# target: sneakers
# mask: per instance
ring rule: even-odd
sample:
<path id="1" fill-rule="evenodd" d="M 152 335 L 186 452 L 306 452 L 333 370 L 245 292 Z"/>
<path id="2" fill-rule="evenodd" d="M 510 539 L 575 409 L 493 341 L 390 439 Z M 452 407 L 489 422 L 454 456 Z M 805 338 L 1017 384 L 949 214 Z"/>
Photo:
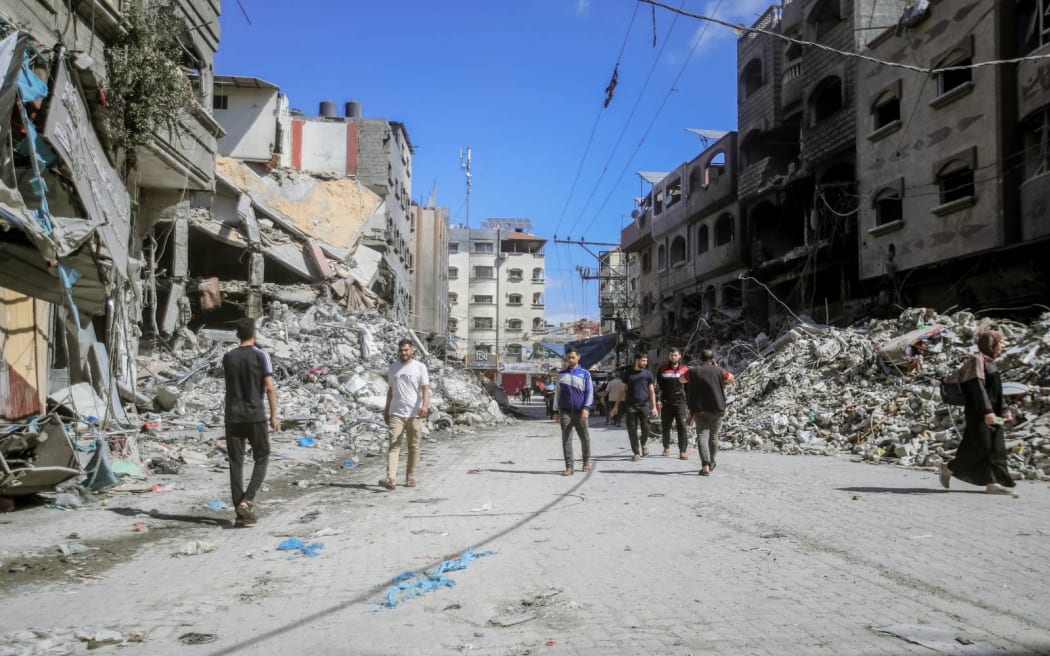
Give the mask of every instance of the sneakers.
<path id="1" fill-rule="evenodd" d="M 949 489 L 950 485 L 950 481 L 952 474 L 951 472 L 944 463 L 940 463 L 938 475 L 940 484 L 944 489 Z"/>
<path id="2" fill-rule="evenodd" d="M 1009 495 L 1019 499 L 1019 494 L 1012 488 L 1005 487 L 999 484 L 994 483 L 986 486 L 985 492 L 988 494 L 1001 495 Z"/>

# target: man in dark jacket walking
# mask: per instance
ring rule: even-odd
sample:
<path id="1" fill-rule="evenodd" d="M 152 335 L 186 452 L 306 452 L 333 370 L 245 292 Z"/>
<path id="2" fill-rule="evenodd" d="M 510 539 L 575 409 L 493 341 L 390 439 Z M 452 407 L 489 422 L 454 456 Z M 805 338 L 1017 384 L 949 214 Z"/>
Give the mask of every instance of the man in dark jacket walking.
<path id="1" fill-rule="evenodd" d="M 695 421 L 698 445 L 701 454 L 702 466 L 699 474 L 707 477 L 716 466 L 717 440 L 726 405 L 724 386 L 735 381 L 732 374 L 715 363 L 713 351 L 706 349 L 701 352 L 700 365 L 689 368 L 680 380 L 686 384 L 686 396 L 691 419 Z M 705 439 L 704 432 L 709 433 Z"/>
<path id="2" fill-rule="evenodd" d="M 662 456 L 670 456 L 670 433 L 673 422 L 677 431 L 679 458 L 684 460 L 688 458 L 689 437 L 688 432 L 688 410 L 684 387 L 680 379 L 689 369 L 681 361 L 681 351 L 674 346 L 669 353 L 669 360 L 658 368 L 656 376 L 659 395 L 657 407 L 660 412 L 663 450 Z"/>
<path id="3" fill-rule="evenodd" d="M 566 368 L 558 374 L 554 414 L 554 419 L 559 422 L 562 433 L 562 442 L 565 467 L 562 476 L 570 476 L 574 474 L 574 460 L 572 438 L 573 428 L 578 435 L 581 443 L 583 471 L 589 471 L 591 467 L 590 442 L 588 424 L 589 414 L 594 402 L 594 393 L 592 381 L 588 371 L 579 366 L 579 353 L 573 346 L 565 349 Z"/>

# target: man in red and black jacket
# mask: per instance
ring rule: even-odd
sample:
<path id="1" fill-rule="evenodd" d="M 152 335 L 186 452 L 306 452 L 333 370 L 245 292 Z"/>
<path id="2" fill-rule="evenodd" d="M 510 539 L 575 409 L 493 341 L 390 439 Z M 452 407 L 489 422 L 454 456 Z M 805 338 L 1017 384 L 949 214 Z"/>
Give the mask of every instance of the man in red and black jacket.
<path id="1" fill-rule="evenodd" d="M 679 452 L 679 458 L 684 460 L 688 458 L 689 437 L 688 432 L 688 407 L 684 385 L 679 379 L 689 370 L 681 361 L 681 352 L 676 346 L 669 351 L 669 360 L 658 368 L 656 376 L 659 395 L 657 406 L 660 412 L 663 448 L 663 456 L 670 456 L 670 433 L 673 422 L 677 432 Z"/>

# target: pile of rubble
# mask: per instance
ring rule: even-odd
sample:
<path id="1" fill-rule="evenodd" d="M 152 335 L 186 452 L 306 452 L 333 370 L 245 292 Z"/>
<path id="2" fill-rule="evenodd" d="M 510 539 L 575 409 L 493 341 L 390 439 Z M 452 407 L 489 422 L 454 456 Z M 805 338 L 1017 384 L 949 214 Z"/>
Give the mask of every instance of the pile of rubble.
<path id="1" fill-rule="evenodd" d="M 908 309 L 896 320 L 874 320 L 846 329 L 818 325 L 805 319 L 772 342 L 762 334 L 755 342 L 726 345 L 719 349 L 720 361 L 729 363 L 747 353 L 749 361 L 737 375 L 737 383 L 727 388 L 726 436 L 732 447 L 795 454 L 853 453 L 859 460 L 931 468 L 951 458 L 960 441 L 964 422 L 962 408 L 942 403 L 939 382 L 973 352 L 976 332 L 980 327 L 995 326 L 1005 333 L 1007 349 L 998 360 L 1008 407 L 1017 417 L 1005 424 L 1010 470 L 1016 479 L 1050 480 L 1050 361 L 1050 312 L 1029 325 L 1010 321 L 979 319 L 967 311 L 944 317 L 926 309 Z"/>
<path id="2" fill-rule="evenodd" d="M 490 395 L 474 374 L 448 365 L 429 354 L 424 343 L 402 325 L 385 319 L 378 311 L 351 313 L 333 303 L 316 303 L 303 313 L 274 301 L 267 316 L 258 321 L 257 344 L 271 355 L 278 392 L 278 413 L 284 430 L 294 430 L 331 448 L 340 448 L 364 455 L 380 453 L 386 436 L 382 415 L 387 393 L 386 370 L 397 359 L 397 341 L 407 337 L 416 342 L 417 357 L 429 367 L 432 409 L 423 429 L 425 438 L 433 431 L 450 429 L 455 425 L 479 426 L 503 424 L 506 420 L 498 401 Z M 139 392 L 166 413 L 146 417 L 167 426 L 204 430 L 222 427 L 224 388 L 221 367 L 222 355 L 238 341 L 232 331 L 201 329 L 196 334 L 196 347 L 159 358 L 140 358 Z"/>

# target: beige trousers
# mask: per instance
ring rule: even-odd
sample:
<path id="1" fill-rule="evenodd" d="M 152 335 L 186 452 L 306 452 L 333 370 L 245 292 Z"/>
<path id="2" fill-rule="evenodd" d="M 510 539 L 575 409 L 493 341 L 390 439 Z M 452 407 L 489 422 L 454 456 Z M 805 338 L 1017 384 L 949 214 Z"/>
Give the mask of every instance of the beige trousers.
<path id="1" fill-rule="evenodd" d="M 406 477 L 412 477 L 418 462 L 422 421 L 420 417 L 410 418 L 405 418 L 393 416 L 390 420 L 389 429 L 389 442 L 387 472 L 388 478 L 396 480 L 400 454 L 403 438 L 407 433 L 408 451 L 408 461 L 406 471 Z"/>

